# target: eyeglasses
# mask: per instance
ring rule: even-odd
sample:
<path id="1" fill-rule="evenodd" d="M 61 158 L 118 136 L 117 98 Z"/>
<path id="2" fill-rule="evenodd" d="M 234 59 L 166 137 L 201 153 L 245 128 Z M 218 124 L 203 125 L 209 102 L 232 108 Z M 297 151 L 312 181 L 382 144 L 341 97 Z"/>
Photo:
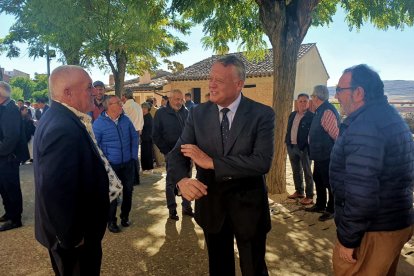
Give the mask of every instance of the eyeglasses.
<path id="1" fill-rule="evenodd" d="M 342 88 L 340 87 L 336 87 L 336 93 L 340 93 L 346 90 L 354 90 L 357 88 L 355 87 L 346 87 Z"/>
<path id="2" fill-rule="evenodd" d="M 115 102 L 109 103 L 109 105 L 118 104 L 116 105 L 122 106 L 123 104 L 123 102 L 122 101 L 119 101 Z"/>

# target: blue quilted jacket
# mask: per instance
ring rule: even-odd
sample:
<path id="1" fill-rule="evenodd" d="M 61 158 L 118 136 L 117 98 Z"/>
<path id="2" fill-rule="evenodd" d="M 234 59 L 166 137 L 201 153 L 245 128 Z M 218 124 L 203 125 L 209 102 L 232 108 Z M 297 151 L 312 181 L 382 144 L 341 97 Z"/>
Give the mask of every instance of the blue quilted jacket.
<path id="1" fill-rule="evenodd" d="M 413 200 L 414 166 L 414 145 L 412 135 L 408 127 L 396 110 L 387 103 L 385 98 L 368 103 L 350 115 L 340 127 L 340 134 L 332 150 L 330 168 L 330 182 L 335 200 L 335 221 L 337 228 L 337 236 L 339 240 L 345 247 L 354 248 L 359 246 L 365 232 L 378 231 L 392 231 L 406 228 L 414 223 Z"/>
<path id="2" fill-rule="evenodd" d="M 108 117 L 104 111 L 93 123 L 93 129 L 97 143 L 111 164 L 116 165 L 130 161 L 132 159 L 137 160 L 138 152 L 138 135 L 132 123 L 128 117 L 123 114 L 118 118 L 118 125 Z"/>

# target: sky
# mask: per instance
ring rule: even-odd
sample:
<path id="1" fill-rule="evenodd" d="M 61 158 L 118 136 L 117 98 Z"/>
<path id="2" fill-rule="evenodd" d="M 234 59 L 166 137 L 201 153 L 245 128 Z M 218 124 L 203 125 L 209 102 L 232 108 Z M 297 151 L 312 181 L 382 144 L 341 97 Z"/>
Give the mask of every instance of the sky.
<path id="1" fill-rule="evenodd" d="M 379 73 L 383 80 L 414 80 L 414 27 L 405 27 L 403 31 L 390 28 L 386 31 L 375 29 L 370 23 L 365 23 L 358 33 L 355 28 L 351 32 L 345 22 L 345 14 L 339 9 L 329 26 L 317 27 L 311 27 L 302 43 L 315 43 L 330 77 L 328 81 L 328 86 L 335 86 L 344 69 L 357 64 L 366 63 Z M 177 61 L 187 67 L 214 54 L 212 50 L 204 49 L 200 41 L 203 36 L 202 29 L 200 25 L 192 30 L 191 35 L 182 37 L 188 44 L 189 50 L 184 53 L 170 57 L 169 59 Z M 0 66 L 9 71 L 16 69 L 30 74 L 34 78 L 34 73 L 47 73 L 46 58 L 36 59 L 29 58 L 25 46 L 21 44 L 21 57 L 10 59 L 4 54 L 0 55 Z M 14 18 L 0 13 L 0 38 L 5 36 L 8 32 L 9 28 L 14 22 Z M 89 72 L 93 80 L 101 80 L 108 84 L 109 73 L 93 67 Z M 52 58 L 51 71 L 61 64 Z M 230 52 L 237 52 L 237 45 L 233 44 L 230 47 Z M 127 80 L 135 76 L 126 76 Z M 162 69 L 166 70 L 165 64 Z"/>

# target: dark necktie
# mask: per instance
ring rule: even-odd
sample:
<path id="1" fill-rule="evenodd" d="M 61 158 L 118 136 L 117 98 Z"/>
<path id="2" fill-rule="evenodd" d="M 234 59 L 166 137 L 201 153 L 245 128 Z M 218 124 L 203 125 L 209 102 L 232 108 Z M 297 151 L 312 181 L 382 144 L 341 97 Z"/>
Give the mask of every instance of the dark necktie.
<path id="1" fill-rule="evenodd" d="M 229 133 L 229 121 L 227 115 L 228 111 L 231 111 L 227 108 L 224 108 L 219 111 L 223 113 L 223 115 L 221 123 L 221 132 L 222 136 L 223 148 L 224 148 L 228 139 Z"/>

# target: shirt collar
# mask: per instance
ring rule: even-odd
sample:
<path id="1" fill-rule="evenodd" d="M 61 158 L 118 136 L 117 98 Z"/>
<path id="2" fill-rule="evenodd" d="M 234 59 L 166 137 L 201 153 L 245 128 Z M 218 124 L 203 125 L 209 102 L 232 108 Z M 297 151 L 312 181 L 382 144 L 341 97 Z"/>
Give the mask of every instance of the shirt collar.
<path id="1" fill-rule="evenodd" d="M 236 112 L 241 100 L 241 94 L 243 93 L 240 93 L 234 102 L 233 102 L 228 106 L 227 107 L 231 112 L 236 113 Z M 217 105 L 220 112 L 223 108 L 225 108 L 219 105 Z"/>

